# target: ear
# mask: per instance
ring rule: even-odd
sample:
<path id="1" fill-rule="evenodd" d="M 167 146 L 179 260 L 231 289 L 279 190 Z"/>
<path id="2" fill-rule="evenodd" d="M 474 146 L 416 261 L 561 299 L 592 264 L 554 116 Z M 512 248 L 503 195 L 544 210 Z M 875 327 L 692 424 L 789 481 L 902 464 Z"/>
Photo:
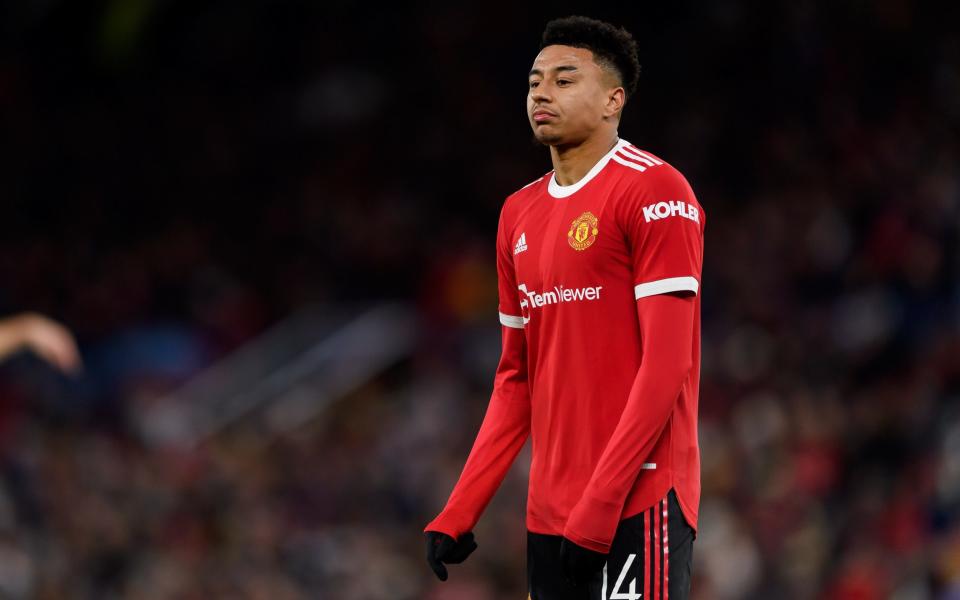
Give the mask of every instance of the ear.
<path id="1" fill-rule="evenodd" d="M 604 108 L 604 118 L 615 118 L 619 119 L 625 100 L 625 90 L 621 87 L 615 87 L 608 91 L 606 102 Z"/>

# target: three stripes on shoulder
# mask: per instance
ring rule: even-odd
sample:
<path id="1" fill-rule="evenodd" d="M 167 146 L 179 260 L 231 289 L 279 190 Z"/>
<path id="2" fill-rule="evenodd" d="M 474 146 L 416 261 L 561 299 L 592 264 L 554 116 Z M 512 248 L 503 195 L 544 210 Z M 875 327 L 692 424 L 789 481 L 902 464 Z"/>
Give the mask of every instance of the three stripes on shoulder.
<path id="1" fill-rule="evenodd" d="M 641 172 L 645 171 L 648 167 L 661 166 L 663 162 L 644 152 L 631 145 L 625 145 L 618 149 L 611 157 L 615 161 L 623 165 Z"/>

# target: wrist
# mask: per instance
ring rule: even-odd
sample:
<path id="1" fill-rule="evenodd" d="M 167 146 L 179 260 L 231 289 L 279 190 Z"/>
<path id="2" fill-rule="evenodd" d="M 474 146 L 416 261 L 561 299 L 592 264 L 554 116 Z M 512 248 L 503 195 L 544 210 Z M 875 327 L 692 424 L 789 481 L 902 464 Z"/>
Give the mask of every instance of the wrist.
<path id="1" fill-rule="evenodd" d="M 622 505 L 597 499 L 585 494 L 574 507 L 569 516 L 563 534 L 566 538 L 582 547 L 605 554 L 609 552 L 622 512 Z"/>
<path id="2" fill-rule="evenodd" d="M 470 525 L 462 516 L 450 511 L 444 510 L 424 528 L 423 532 L 432 531 L 440 532 L 448 535 L 458 541 L 460 536 L 471 529 Z"/>

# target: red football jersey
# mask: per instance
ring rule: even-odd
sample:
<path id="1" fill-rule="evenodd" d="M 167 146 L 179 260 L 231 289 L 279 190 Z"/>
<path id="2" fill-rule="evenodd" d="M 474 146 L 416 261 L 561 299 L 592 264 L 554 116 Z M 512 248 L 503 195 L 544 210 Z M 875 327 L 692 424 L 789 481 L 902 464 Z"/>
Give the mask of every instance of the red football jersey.
<path id="1" fill-rule="evenodd" d="M 560 186 L 551 172 L 507 197 L 501 213 L 497 239 L 500 321 L 503 326 L 503 350 L 489 407 L 470 456 L 444 511 L 424 529 L 442 531 L 456 537 L 473 528 L 529 434 L 532 446 L 526 525 L 531 532 L 566 536 L 591 549 L 607 552 L 618 521 L 650 508 L 674 488 L 687 521 L 696 529 L 700 492 L 700 460 L 697 431 L 700 348 L 700 286 L 705 215 L 686 179 L 673 166 L 621 139 L 577 184 Z M 689 340 L 690 368 L 664 423 L 642 418 L 614 435 L 643 360 L 637 301 L 643 297 L 674 292 L 694 294 L 693 333 Z M 582 497 L 612 516 L 596 532 L 572 531 L 566 527 L 571 513 Z M 618 464 L 601 464 L 601 454 L 609 461 L 643 452 L 638 469 L 631 471 Z"/>

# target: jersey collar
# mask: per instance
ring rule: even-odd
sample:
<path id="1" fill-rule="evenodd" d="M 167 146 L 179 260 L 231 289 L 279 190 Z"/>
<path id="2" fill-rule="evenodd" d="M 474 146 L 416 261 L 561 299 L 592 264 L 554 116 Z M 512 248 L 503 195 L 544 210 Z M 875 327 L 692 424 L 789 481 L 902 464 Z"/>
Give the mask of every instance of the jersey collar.
<path id="1" fill-rule="evenodd" d="M 607 154 L 605 155 L 577 182 L 567 186 L 561 186 L 556 181 L 555 172 L 551 172 L 548 184 L 548 193 L 555 198 L 565 198 L 575 193 L 588 183 L 592 179 L 604 168 L 614 154 L 621 148 L 629 144 L 629 142 L 621 138 Z"/>

